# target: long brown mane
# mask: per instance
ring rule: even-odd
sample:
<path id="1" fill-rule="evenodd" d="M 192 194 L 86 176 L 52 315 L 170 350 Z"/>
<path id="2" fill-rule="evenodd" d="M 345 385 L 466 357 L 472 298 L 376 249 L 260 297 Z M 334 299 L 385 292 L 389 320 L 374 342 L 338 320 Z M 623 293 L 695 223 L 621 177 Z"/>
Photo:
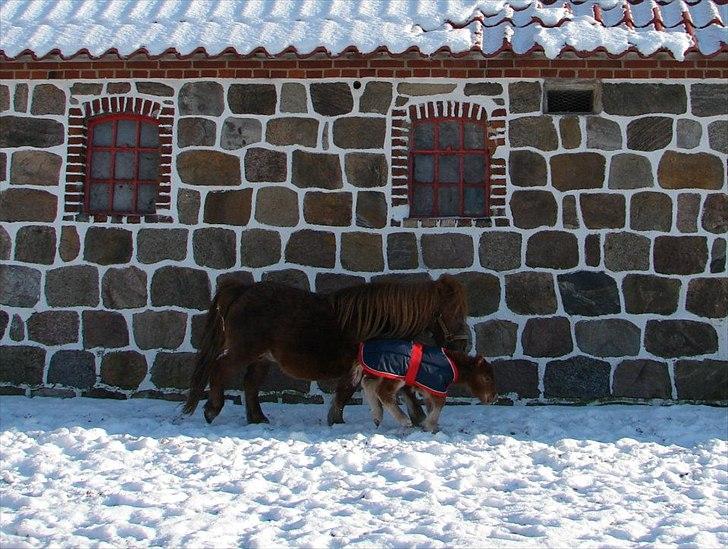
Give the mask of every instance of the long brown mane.
<path id="1" fill-rule="evenodd" d="M 358 342 L 376 337 L 389 338 L 411 338 L 431 328 L 439 315 L 451 331 L 455 331 L 462 325 L 467 314 L 467 303 L 465 289 L 459 281 L 450 275 L 443 275 L 436 281 L 392 282 L 378 282 L 342 289 L 328 296 L 343 330 L 347 330 Z"/>

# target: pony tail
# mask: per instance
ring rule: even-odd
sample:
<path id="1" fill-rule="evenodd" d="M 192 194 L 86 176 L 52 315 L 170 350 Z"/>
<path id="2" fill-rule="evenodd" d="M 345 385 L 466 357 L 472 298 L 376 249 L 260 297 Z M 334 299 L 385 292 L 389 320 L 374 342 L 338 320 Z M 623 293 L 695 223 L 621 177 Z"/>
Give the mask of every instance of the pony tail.
<path id="1" fill-rule="evenodd" d="M 238 281 L 230 281 L 221 286 L 211 304 L 202 338 L 201 345 L 197 355 L 197 362 L 190 381 L 190 387 L 187 399 L 182 409 L 182 414 L 192 414 L 204 395 L 205 389 L 209 381 L 215 360 L 221 353 L 224 341 L 224 327 L 225 317 L 231 305 L 243 294 L 247 287 Z"/>

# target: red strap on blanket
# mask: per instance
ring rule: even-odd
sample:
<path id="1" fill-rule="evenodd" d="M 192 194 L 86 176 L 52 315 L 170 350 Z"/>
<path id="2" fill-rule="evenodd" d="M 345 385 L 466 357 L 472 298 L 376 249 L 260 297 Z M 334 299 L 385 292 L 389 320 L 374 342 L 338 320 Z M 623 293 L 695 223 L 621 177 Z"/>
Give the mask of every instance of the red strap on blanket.
<path id="1" fill-rule="evenodd" d="M 410 386 L 414 385 L 421 364 L 423 353 L 422 343 L 414 342 L 413 345 L 407 371 L 405 378 L 405 383 Z"/>

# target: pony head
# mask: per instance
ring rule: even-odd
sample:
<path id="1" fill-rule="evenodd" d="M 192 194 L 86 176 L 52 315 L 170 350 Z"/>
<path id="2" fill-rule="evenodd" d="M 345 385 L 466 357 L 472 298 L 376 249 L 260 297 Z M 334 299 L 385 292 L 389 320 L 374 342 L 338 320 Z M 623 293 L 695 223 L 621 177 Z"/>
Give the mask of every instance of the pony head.
<path id="1" fill-rule="evenodd" d="M 497 392 L 495 382 L 494 368 L 490 363 L 486 361 L 484 357 L 479 355 L 475 357 L 476 363 L 474 369 L 474 374 L 469 385 L 473 395 L 479 399 L 484 404 L 490 404 L 497 398 Z"/>

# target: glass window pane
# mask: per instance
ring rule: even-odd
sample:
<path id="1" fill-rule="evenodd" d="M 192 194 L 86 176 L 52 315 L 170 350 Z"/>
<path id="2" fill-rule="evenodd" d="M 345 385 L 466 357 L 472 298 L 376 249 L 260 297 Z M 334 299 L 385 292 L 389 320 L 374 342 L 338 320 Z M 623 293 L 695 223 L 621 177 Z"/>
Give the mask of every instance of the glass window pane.
<path id="1" fill-rule="evenodd" d="M 465 215 L 478 216 L 482 216 L 486 214 L 485 209 L 485 188 L 480 188 L 466 187 L 464 190 L 464 211 Z"/>
<path id="2" fill-rule="evenodd" d="M 464 148 L 469 149 L 485 149 L 485 142 L 484 127 L 477 124 L 471 124 L 469 123 L 464 125 Z"/>
<path id="3" fill-rule="evenodd" d="M 414 180 L 418 182 L 429 183 L 434 181 L 434 157 L 431 155 L 414 155 Z"/>
<path id="4" fill-rule="evenodd" d="M 459 157 L 452 155 L 440 156 L 439 173 L 439 179 L 441 183 L 455 183 L 459 182 Z"/>
<path id="5" fill-rule="evenodd" d="M 98 146 L 112 146 L 112 122 L 103 122 L 105 123 L 96 124 L 93 129 L 93 137 L 92 144 Z"/>
<path id="6" fill-rule="evenodd" d="M 157 124 L 146 123 L 142 123 L 141 132 L 141 141 L 140 145 L 143 147 L 159 147 L 159 133 Z"/>
<path id="7" fill-rule="evenodd" d="M 137 122 L 134 120 L 119 120 L 117 123 L 117 135 L 116 146 L 122 147 L 131 146 L 135 146 L 137 142 Z"/>
<path id="8" fill-rule="evenodd" d="M 114 198 L 113 211 L 122 212 L 129 212 L 134 211 L 134 185 L 130 183 L 118 183 L 114 185 Z"/>
<path id="9" fill-rule="evenodd" d="M 96 151 L 92 155 L 91 177 L 95 179 L 111 179 L 111 161 L 112 153 Z"/>
<path id="10" fill-rule="evenodd" d="M 134 179 L 134 153 L 130 152 L 117 152 L 115 158 L 115 179 Z"/>
<path id="11" fill-rule="evenodd" d="M 460 149 L 460 134 L 459 123 L 455 121 L 448 121 L 446 122 L 442 122 L 439 127 L 439 143 L 440 149 Z"/>
<path id="12" fill-rule="evenodd" d="M 470 155 L 464 157 L 464 183 L 483 183 L 485 175 L 485 156 L 481 155 Z"/>
<path id="13" fill-rule="evenodd" d="M 155 211 L 157 192 L 157 185 L 140 185 L 138 193 L 138 202 L 137 209 L 138 213 L 154 213 Z"/>
<path id="14" fill-rule="evenodd" d="M 414 135 L 414 148 L 418 150 L 432 150 L 434 147 L 434 125 L 430 123 L 420 124 L 415 126 Z"/>
<path id="15" fill-rule="evenodd" d="M 413 190 L 413 199 L 411 215 L 419 216 L 428 215 L 432 215 L 433 207 L 433 189 L 429 186 L 416 186 Z"/>
<path id="16" fill-rule="evenodd" d="M 139 179 L 148 180 L 157 180 L 159 172 L 159 154 L 155 153 L 141 153 L 139 156 Z"/>
<path id="17" fill-rule="evenodd" d="M 110 185 L 93 183 L 90 185 L 89 202 L 89 209 L 92 211 L 108 211 L 109 207 Z"/>
<path id="18" fill-rule="evenodd" d="M 458 187 L 455 186 L 439 187 L 439 215 L 448 216 L 458 215 L 460 212 L 460 197 Z"/>

